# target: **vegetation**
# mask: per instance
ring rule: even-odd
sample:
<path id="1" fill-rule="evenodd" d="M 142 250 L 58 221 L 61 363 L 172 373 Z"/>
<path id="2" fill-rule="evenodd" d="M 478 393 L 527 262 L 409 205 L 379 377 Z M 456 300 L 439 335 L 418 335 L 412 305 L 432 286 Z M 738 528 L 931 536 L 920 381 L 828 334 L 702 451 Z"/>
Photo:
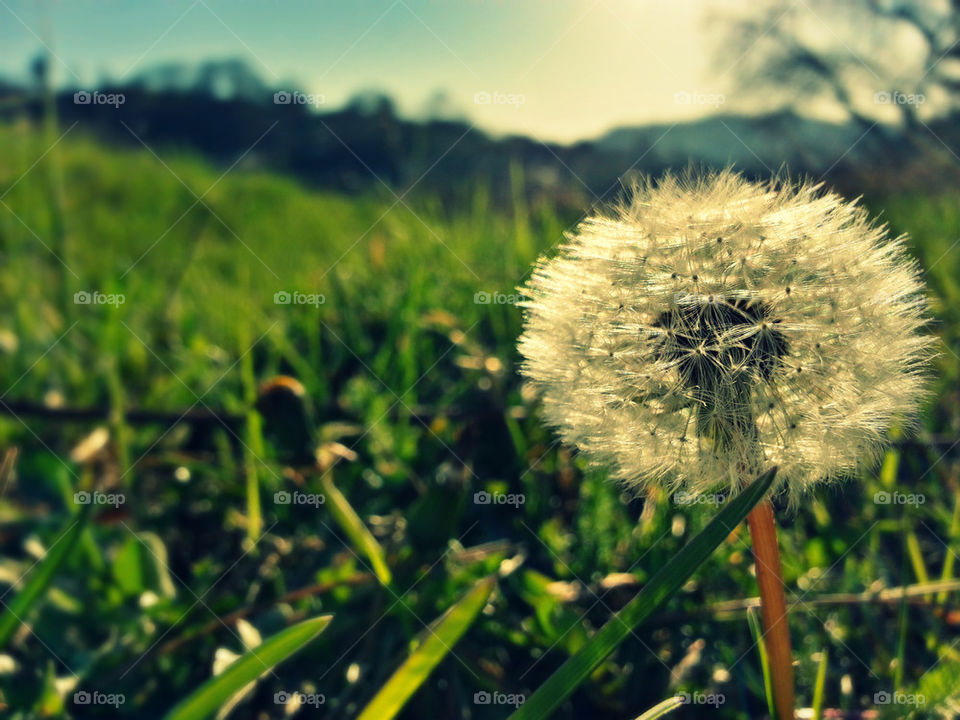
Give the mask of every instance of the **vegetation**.
<path id="1" fill-rule="evenodd" d="M 0 296 L 7 310 L 0 322 L 0 448 L 19 448 L 0 471 L 0 600 L 11 609 L 39 570 L 53 570 L 11 627 L 0 657 L 0 691 L 10 717 L 160 717 L 180 702 L 210 703 L 191 695 L 232 657 L 292 642 L 297 653 L 250 683 L 251 656 L 242 657 L 243 716 L 277 716 L 277 702 L 299 692 L 304 714 L 321 702 L 328 717 L 357 717 L 385 686 L 409 696 L 398 717 L 503 717 L 537 689 L 720 511 L 710 504 L 678 505 L 665 496 L 629 497 L 558 444 L 515 374 L 520 317 L 513 294 L 538 254 L 554 245 L 577 217 L 542 200 L 528 203 L 520 166 L 511 173 L 512 208 L 500 210 L 483 184 L 462 189 L 467 200 L 453 208 L 427 196 L 347 195 L 310 191 L 283 177 L 247 170 L 228 172 L 172 151 L 110 150 L 74 129 L 46 155 L 52 136 L 25 124 L 0 127 Z M 942 194 L 867 198 L 898 232 L 909 232 L 930 284 L 942 354 L 920 433 L 898 435 L 882 466 L 783 515 L 781 540 L 801 705 L 853 710 L 877 706 L 892 717 L 938 717 L 960 691 L 956 552 L 960 551 L 960 477 L 956 446 L 958 426 L 960 215 L 952 189 Z M 743 599 L 755 591 L 743 526 L 731 533 L 691 578 L 607 657 L 553 717 L 635 717 L 679 692 L 689 699 L 675 717 L 754 718 L 766 711 L 763 667 Z M 298 464 L 288 441 L 307 426 L 295 412 L 257 412 L 258 386 L 276 375 L 293 375 L 306 389 L 305 408 L 326 475 Z M 124 697 L 124 703 L 77 705 L 77 691 Z M 394 675 L 403 667 L 420 674 L 419 688 Z M 313 304 L 278 304 L 285 291 Z M 82 492 L 96 493 L 97 504 L 77 502 Z M 66 531 L 69 552 L 55 552 Z"/>

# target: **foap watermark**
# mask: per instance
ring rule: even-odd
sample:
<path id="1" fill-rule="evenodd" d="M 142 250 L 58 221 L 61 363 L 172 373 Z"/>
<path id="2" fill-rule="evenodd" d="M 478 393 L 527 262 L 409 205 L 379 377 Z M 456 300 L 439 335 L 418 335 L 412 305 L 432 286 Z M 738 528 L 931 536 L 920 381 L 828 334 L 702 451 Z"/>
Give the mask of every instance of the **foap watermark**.
<path id="1" fill-rule="evenodd" d="M 321 94 L 305 93 L 298 91 L 288 91 L 282 90 L 274 93 L 273 98 L 274 104 L 281 105 L 310 105 L 317 106 L 326 104 L 325 95 Z"/>
<path id="2" fill-rule="evenodd" d="M 74 303 L 80 305 L 110 305 L 118 307 L 126 302 L 125 295 L 120 293 L 103 293 L 99 291 L 76 291 L 73 297 Z"/>
<path id="3" fill-rule="evenodd" d="M 674 103 L 680 105 L 707 105 L 717 108 L 721 105 L 725 104 L 725 95 L 718 93 L 707 93 L 682 91 L 674 94 Z"/>
<path id="4" fill-rule="evenodd" d="M 518 707 L 524 703 L 526 699 L 524 694 L 516 693 L 510 693 L 479 691 L 474 694 L 473 699 L 474 705 L 497 705 Z"/>
<path id="5" fill-rule="evenodd" d="M 125 95 L 122 93 L 104 93 L 97 91 L 88 91 L 82 90 L 74 93 L 73 100 L 75 105 L 107 105 L 116 108 L 125 103 Z"/>
<path id="6" fill-rule="evenodd" d="M 520 493 L 506 493 L 482 491 L 474 493 L 473 500 L 475 505 L 505 505 L 512 506 L 516 508 L 525 503 L 525 495 Z"/>
<path id="7" fill-rule="evenodd" d="M 317 493 L 304 493 L 296 490 L 292 492 L 282 490 L 274 493 L 274 503 L 280 505 L 300 505 L 318 507 L 325 503 L 325 495 Z"/>
<path id="8" fill-rule="evenodd" d="M 728 302 L 728 297 L 719 293 L 703 293 L 675 292 L 673 295 L 673 303 L 679 305 L 701 305 Z"/>
<path id="9" fill-rule="evenodd" d="M 892 492 L 884 491 L 877 491 L 874 496 L 874 503 L 880 505 L 909 505 L 918 506 L 925 503 L 925 495 L 917 493 L 903 493 L 896 491 Z"/>
<path id="10" fill-rule="evenodd" d="M 507 105 L 518 108 L 526 102 L 525 95 L 518 93 L 505 93 L 497 91 L 492 92 L 480 91 L 474 94 L 474 103 L 478 105 Z"/>
<path id="11" fill-rule="evenodd" d="M 521 302 L 522 296 L 518 294 L 511 294 L 496 292 L 478 291 L 474 296 L 474 300 L 475 304 L 512 305 L 516 305 Z"/>
<path id="12" fill-rule="evenodd" d="M 883 306 L 884 305 L 896 305 L 911 301 L 915 298 L 919 299 L 918 296 L 901 293 L 887 293 L 878 291 L 871 296 L 868 302 L 873 305 Z"/>
<path id="13" fill-rule="evenodd" d="M 96 691 L 78 691 L 74 693 L 73 698 L 74 705 L 98 705 L 111 706 L 117 708 L 125 703 L 125 695 L 122 693 L 105 693 Z"/>
<path id="14" fill-rule="evenodd" d="M 98 491 L 89 492 L 87 491 L 79 491 L 74 494 L 74 503 L 80 505 L 108 505 L 117 508 L 125 503 L 125 495 L 121 493 L 105 493 Z"/>
<path id="15" fill-rule="evenodd" d="M 275 304 L 282 305 L 310 305 L 317 307 L 325 303 L 325 295 L 317 293 L 305 293 L 297 291 L 276 291 L 273 297 Z"/>
<path id="16" fill-rule="evenodd" d="M 673 495 L 673 500 L 676 505 L 695 505 L 699 504 L 708 505 L 721 505 L 727 500 L 726 495 L 719 493 L 692 493 L 684 491 L 680 491 Z"/>
<path id="17" fill-rule="evenodd" d="M 325 695 L 321 693 L 305 693 L 297 691 L 281 691 L 274 693 L 274 704 L 285 705 L 292 702 L 300 706 L 318 707 L 325 704 Z"/>
<path id="18" fill-rule="evenodd" d="M 874 100 L 875 104 L 884 105 L 908 105 L 919 106 L 925 103 L 926 99 L 924 94 L 919 93 L 904 93 L 897 91 L 881 91 L 874 94 Z"/>
<path id="19" fill-rule="evenodd" d="M 686 692 L 679 693 L 677 697 L 681 699 L 682 704 L 703 705 L 718 707 L 725 703 L 725 695 L 718 693 L 707 693 L 696 691 L 692 693 Z"/>
<path id="20" fill-rule="evenodd" d="M 898 705 L 921 706 L 926 704 L 926 697 L 922 694 L 910 694 L 897 691 L 893 692 L 883 691 L 879 691 L 874 694 L 873 700 L 875 705 Z"/>

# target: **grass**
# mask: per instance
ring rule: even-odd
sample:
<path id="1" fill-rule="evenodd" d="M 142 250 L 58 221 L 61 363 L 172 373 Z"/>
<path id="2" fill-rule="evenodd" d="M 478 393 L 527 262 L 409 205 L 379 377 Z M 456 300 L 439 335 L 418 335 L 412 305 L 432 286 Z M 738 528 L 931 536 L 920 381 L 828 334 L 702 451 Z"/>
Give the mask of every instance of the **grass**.
<path id="1" fill-rule="evenodd" d="M 576 217 L 524 202 L 522 170 L 514 169 L 514 207 L 494 208 L 483 185 L 463 189 L 469 201 L 452 209 L 415 193 L 398 204 L 391 194 L 352 197 L 310 190 L 255 169 L 255 157 L 228 174 L 190 156 L 106 148 L 73 130 L 35 167 L 48 145 L 30 126 L 0 127 L 0 302 L 0 399 L 106 409 L 112 440 L 106 454 L 81 467 L 68 453 L 95 425 L 34 415 L 0 416 L 0 448 L 20 447 L 17 469 L 0 502 L 0 579 L 8 586 L 27 571 L 77 510 L 72 498 L 84 472 L 96 472 L 101 492 L 126 495 L 121 507 L 97 512 L 28 618 L 8 647 L 0 687 L 13 718 L 75 713 L 74 690 L 125 694 L 123 707 L 85 707 L 83 717 L 158 717 L 209 679 L 216 649 L 245 650 L 236 632 L 238 613 L 267 637 L 306 617 L 335 616 L 321 638 L 258 682 L 247 704 L 272 714 L 276 692 L 322 692 L 329 716 L 357 716 L 402 664 L 425 628 L 486 577 L 504 575 L 480 614 L 407 704 L 400 717 L 503 717 L 512 707 L 473 704 L 478 691 L 528 697 L 716 513 L 716 507 L 677 508 L 666 497 L 630 498 L 555 442 L 516 376 L 519 311 L 510 303 L 477 301 L 511 295 L 537 255 L 553 246 Z M 884 705 L 893 717 L 920 716 L 958 691 L 957 591 L 896 602 L 817 603 L 818 597 L 953 578 L 957 525 L 958 331 L 960 209 L 947 189 L 941 196 L 867 198 L 898 231 L 909 232 L 929 279 L 942 349 L 922 435 L 945 443 L 904 442 L 894 465 L 821 493 L 794 514 L 778 515 L 800 704 L 849 709 L 873 707 L 876 693 L 928 693 L 931 706 Z M 592 674 L 555 717 L 635 717 L 678 691 L 726 698 L 722 706 L 684 706 L 676 717 L 761 717 L 766 706 L 760 659 L 744 611 L 721 611 L 716 604 L 754 594 L 749 547 L 741 526 L 674 597 Z M 274 503 L 274 492 L 302 489 L 284 470 L 268 428 L 126 422 L 124 409 L 216 410 L 248 418 L 255 384 L 280 373 L 295 375 L 307 388 L 320 439 L 353 448 L 358 459 L 337 464 L 336 486 L 383 550 L 392 585 L 377 581 L 366 552 L 327 507 Z M 73 304 L 78 290 L 125 296 L 119 306 Z M 476 504 L 473 495 L 483 490 L 524 496 L 522 505 Z M 280 291 L 323 294 L 319 306 L 274 304 Z M 62 185 L 63 238 L 48 177 L 55 165 Z M 880 491 L 924 496 L 923 504 L 876 503 Z M 251 495 L 260 500 L 260 519 L 249 512 Z M 826 653 L 830 674 L 818 678 Z"/>

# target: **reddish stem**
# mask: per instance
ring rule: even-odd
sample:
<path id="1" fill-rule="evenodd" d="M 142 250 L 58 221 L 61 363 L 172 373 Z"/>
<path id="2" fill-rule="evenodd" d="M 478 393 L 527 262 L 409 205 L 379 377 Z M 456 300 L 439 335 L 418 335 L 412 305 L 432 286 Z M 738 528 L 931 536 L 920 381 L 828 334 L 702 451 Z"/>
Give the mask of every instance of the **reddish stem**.
<path id="1" fill-rule="evenodd" d="M 772 504 L 766 500 L 756 506 L 747 516 L 753 547 L 757 580 L 761 602 L 761 614 L 763 637 L 769 662 L 774 704 L 779 720 L 794 720 L 794 684 L 791 645 L 777 535 Z"/>

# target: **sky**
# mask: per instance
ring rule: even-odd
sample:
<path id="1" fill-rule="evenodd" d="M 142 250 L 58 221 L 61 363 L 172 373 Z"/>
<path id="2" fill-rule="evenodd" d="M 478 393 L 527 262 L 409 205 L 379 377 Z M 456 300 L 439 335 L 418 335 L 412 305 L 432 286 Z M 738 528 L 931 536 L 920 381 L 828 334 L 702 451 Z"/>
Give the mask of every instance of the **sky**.
<path id="1" fill-rule="evenodd" d="M 681 121 L 737 108 L 736 72 L 741 58 L 718 47 L 724 36 L 718 26 L 717 5 L 693 0 L 151 0 L 0 0 L 0 74 L 20 76 L 43 45 L 53 49 L 58 83 L 79 88 L 93 87 L 101 78 L 125 79 L 160 63 L 241 57 L 273 87 L 297 87 L 321 97 L 327 107 L 336 108 L 359 90 L 383 90 L 392 95 L 405 115 L 422 113 L 432 98 L 442 92 L 448 107 L 494 133 L 520 133 L 551 141 L 568 142 L 597 136 L 616 126 Z M 740 6 L 747 0 L 728 0 L 725 8 Z"/>

